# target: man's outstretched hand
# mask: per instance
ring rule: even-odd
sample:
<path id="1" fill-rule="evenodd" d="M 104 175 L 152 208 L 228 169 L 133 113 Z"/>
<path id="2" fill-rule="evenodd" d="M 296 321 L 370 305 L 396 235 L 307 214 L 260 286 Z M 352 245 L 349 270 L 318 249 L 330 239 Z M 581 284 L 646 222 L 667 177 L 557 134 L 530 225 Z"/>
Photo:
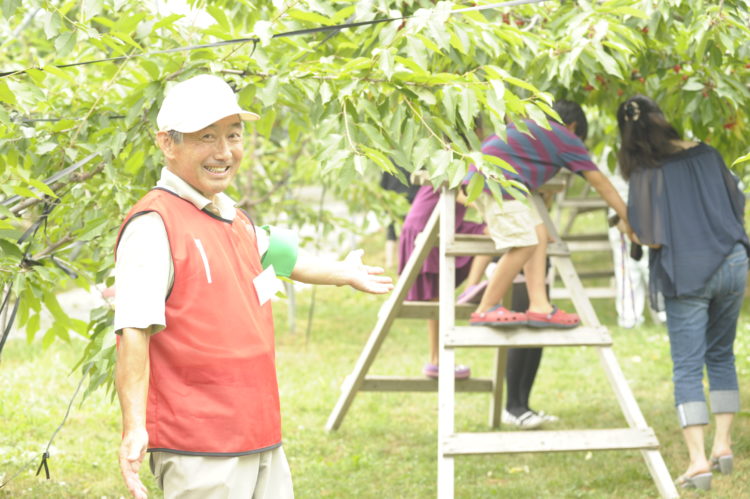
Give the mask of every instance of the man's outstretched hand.
<path id="1" fill-rule="evenodd" d="M 393 284 L 392 279 L 388 276 L 383 275 L 384 268 L 366 265 L 362 262 L 363 250 L 358 249 L 349 253 L 342 263 L 343 263 L 346 269 L 349 285 L 358 290 L 374 294 L 384 294 L 390 292 L 393 288 Z"/>

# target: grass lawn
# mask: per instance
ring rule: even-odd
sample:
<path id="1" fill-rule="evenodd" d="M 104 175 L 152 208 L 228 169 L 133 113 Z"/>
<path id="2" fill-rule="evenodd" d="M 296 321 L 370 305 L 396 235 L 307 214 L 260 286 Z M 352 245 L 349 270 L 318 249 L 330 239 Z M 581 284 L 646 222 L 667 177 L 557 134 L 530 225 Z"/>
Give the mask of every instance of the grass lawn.
<path id="1" fill-rule="evenodd" d="M 436 496 L 436 460 L 437 393 L 359 393 L 338 432 L 327 433 L 323 427 L 338 397 L 342 381 L 350 373 L 370 331 L 383 298 L 358 294 L 347 288 L 318 288 L 310 341 L 304 337 L 311 292 L 298 293 L 298 323 L 295 333 L 286 331 L 286 302 L 276 303 L 278 362 L 286 452 L 292 469 L 297 498 L 428 498 Z M 22 472 L 0 491 L 0 497 L 119 497 L 128 494 L 120 480 L 116 457 L 120 434 L 118 405 L 103 393 L 97 393 L 72 408 L 69 420 L 56 437 L 50 459 L 51 481 L 34 475 L 47 442 L 61 421 L 79 378 L 69 370 L 79 356 L 84 342 L 58 343 L 43 352 L 39 345 L 13 340 L 7 343 L 0 365 L 0 482 Z M 598 452 L 456 458 L 456 498 L 530 497 L 657 497 L 657 492 L 640 452 Z M 548 429 L 626 427 L 625 422 L 593 348 L 547 348 L 532 396 L 532 406 L 560 416 L 561 421 Z M 665 328 L 648 323 L 637 331 L 610 327 L 615 341 L 615 352 L 646 419 L 658 435 L 662 453 L 673 476 L 680 474 L 688 463 L 674 415 L 669 350 Z M 419 375 L 427 354 L 425 327 L 421 321 L 398 320 L 373 366 L 372 374 Z M 735 420 L 735 473 L 727 477 L 715 475 L 711 497 L 750 497 L 750 420 L 744 411 Z M 485 394 L 458 394 L 457 431 L 488 431 L 489 396 Z M 747 381 L 750 366 L 749 313 L 743 313 L 735 347 L 744 400 L 750 399 Z M 475 376 L 489 377 L 494 353 L 489 349 L 459 350 L 456 360 L 471 366 Z M 616 324 L 611 300 L 594 302 L 603 323 Z M 147 468 L 141 472 L 154 497 L 160 497 Z"/>

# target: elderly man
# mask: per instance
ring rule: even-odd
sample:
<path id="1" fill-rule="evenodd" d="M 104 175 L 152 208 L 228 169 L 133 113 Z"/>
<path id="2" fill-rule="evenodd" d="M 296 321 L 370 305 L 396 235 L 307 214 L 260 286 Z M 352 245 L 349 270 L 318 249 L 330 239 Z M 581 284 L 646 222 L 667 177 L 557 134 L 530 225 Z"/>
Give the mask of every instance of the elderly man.
<path id="1" fill-rule="evenodd" d="M 200 75 L 175 85 L 167 94 L 157 117 L 158 130 L 156 140 L 167 162 L 158 184 L 132 208 L 121 227 L 116 252 L 116 299 L 115 330 L 119 334 L 116 370 L 116 386 L 122 410 L 123 436 L 118 459 L 123 477 L 134 498 L 146 497 L 146 489 L 137 474 L 146 452 L 151 452 L 150 467 L 166 497 L 216 497 L 293 498 L 291 475 L 281 444 L 280 411 L 274 357 L 274 332 L 270 300 L 278 274 L 306 283 L 348 285 L 365 292 L 386 293 L 393 287 L 389 278 L 377 275 L 383 271 L 350 259 L 334 263 L 298 253 L 296 239 L 287 232 L 256 227 L 223 192 L 230 184 L 243 157 L 243 122 L 258 119 L 258 115 L 241 109 L 231 88 L 217 76 Z"/>

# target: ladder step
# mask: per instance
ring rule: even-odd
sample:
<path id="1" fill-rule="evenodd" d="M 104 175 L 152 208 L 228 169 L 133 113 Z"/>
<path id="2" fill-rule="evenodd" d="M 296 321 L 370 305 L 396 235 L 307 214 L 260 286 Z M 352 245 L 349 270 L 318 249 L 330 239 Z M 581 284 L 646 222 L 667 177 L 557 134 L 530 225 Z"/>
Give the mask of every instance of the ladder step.
<path id="1" fill-rule="evenodd" d="M 611 252 L 612 248 L 608 240 L 602 240 L 598 241 L 594 240 L 584 241 L 568 241 L 567 244 L 569 251 L 573 253 L 576 252 Z"/>
<path id="2" fill-rule="evenodd" d="M 606 208 L 608 207 L 607 202 L 600 198 L 568 198 L 558 201 L 557 203 L 560 208 L 565 207 L 583 209 L 593 209 Z"/>
<path id="3" fill-rule="evenodd" d="M 614 270 L 593 270 L 591 271 L 583 272 L 579 272 L 579 277 L 581 280 L 585 279 L 589 279 L 608 278 L 614 276 Z"/>
<path id="4" fill-rule="evenodd" d="M 585 292 L 588 299 L 611 299 L 616 297 L 616 289 L 613 287 L 586 287 Z M 550 299 L 554 301 L 560 299 L 570 299 L 571 297 L 569 290 L 562 288 L 554 288 L 550 290 Z"/>
<path id="5" fill-rule="evenodd" d="M 402 303 L 397 313 L 397 317 L 409 319 L 438 319 L 439 311 L 439 306 L 438 302 L 428 302 L 406 301 Z M 477 304 L 469 304 L 455 305 L 455 317 L 458 319 L 468 319 L 473 311 L 477 308 Z"/>
<path id="6" fill-rule="evenodd" d="M 597 233 L 575 234 L 566 234 L 562 236 L 562 239 L 568 242 L 575 241 L 609 241 L 609 236 L 607 232 L 603 233 Z"/>
<path id="7" fill-rule="evenodd" d="M 456 234 L 454 242 L 447 247 L 446 252 L 446 256 L 492 255 L 499 256 L 505 253 L 505 250 L 497 250 L 494 243 L 489 236 L 479 235 Z M 570 255 L 569 247 L 564 243 L 557 242 L 548 244 L 547 251 L 548 256 L 562 257 L 566 257 Z"/>
<path id="8" fill-rule="evenodd" d="M 553 346 L 612 346 L 612 340 L 605 326 L 591 327 L 581 326 L 571 329 L 541 329 L 521 327 L 515 328 L 500 328 L 477 326 L 459 326 L 448 329 L 445 339 L 445 347 L 530 347 Z"/>
<path id="9" fill-rule="evenodd" d="M 425 378 L 386 376 L 376 376 L 370 375 L 364 379 L 360 388 L 361 391 L 387 392 L 437 392 L 438 388 L 438 384 L 437 380 Z M 491 392 L 493 389 L 493 380 L 484 378 L 470 378 L 461 380 L 455 380 L 455 392 Z"/>
<path id="10" fill-rule="evenodd" d="M 659 443 L 652 428 L 626 428 L 621 429 L 572 430 L 554 431 L 537 431 L 529 432 L 519 431 L 505 432 L 459 433 L 448 436 L 442 443 L 442 453 L 447 456 L 464 455 L 478 455 L 508 453 L 531 453 L 602 450 L 658 449 Z"/>

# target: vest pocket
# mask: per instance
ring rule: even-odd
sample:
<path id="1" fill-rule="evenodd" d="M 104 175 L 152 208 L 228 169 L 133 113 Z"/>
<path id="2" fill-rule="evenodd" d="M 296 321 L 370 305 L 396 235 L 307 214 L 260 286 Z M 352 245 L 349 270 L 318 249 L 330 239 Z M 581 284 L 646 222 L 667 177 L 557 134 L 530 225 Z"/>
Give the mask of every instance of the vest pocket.
<path id="1" fill-rule="evenodd" d="M 194 242 L 197 248 L 203 263 L 207 281 L 209 284 L 212 283 L 211 271 L 205 250 L 200 239 L 196 238 L 195 237 Z"/>

